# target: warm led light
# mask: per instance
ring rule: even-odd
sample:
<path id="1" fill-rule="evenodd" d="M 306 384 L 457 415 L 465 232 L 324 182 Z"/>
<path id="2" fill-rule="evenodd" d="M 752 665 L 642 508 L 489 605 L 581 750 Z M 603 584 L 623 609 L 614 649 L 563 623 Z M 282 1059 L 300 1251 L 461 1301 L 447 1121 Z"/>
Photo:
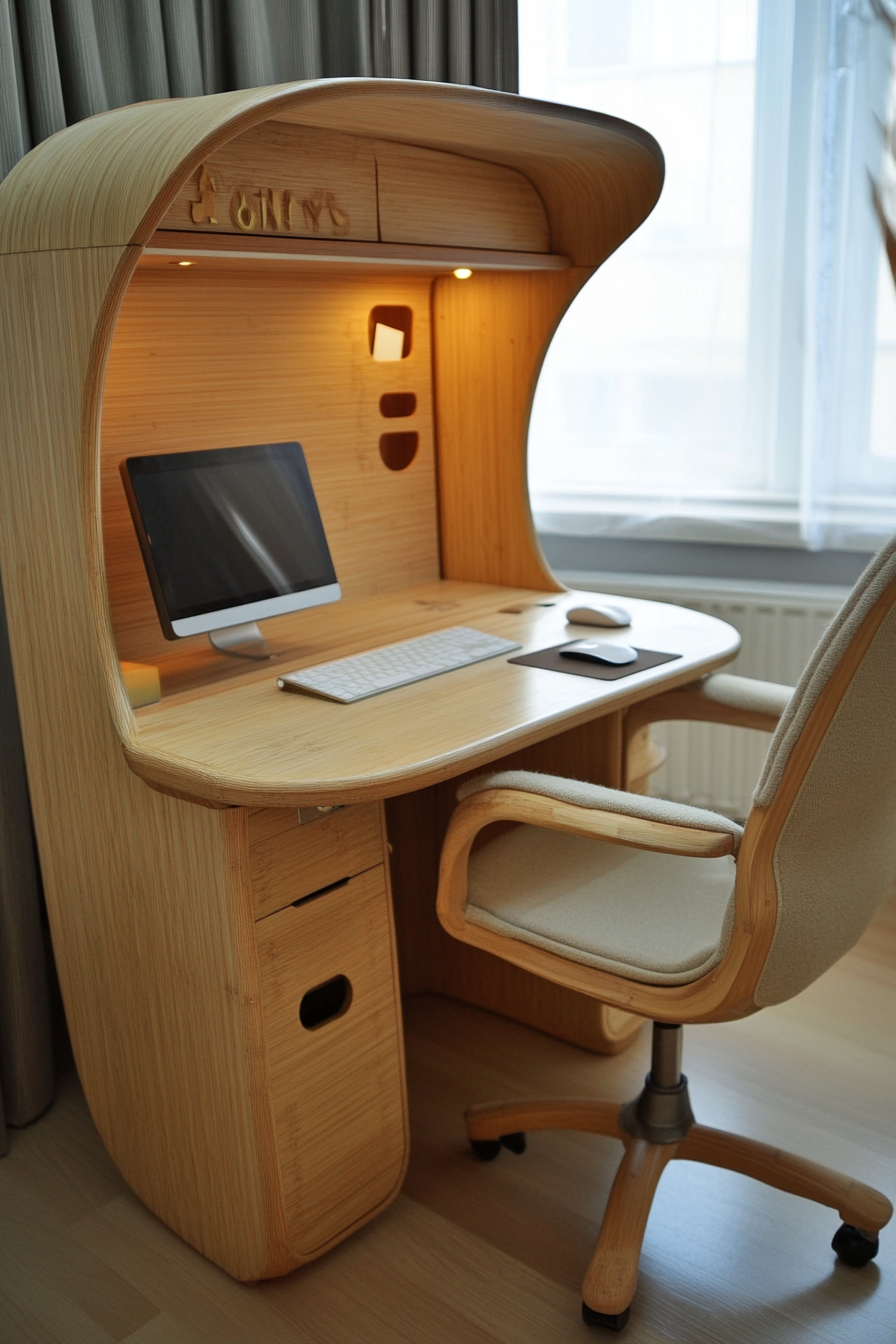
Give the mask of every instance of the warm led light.
<path id="1" fill-rule="evenodd" d="M 473 274 L 470 268 L 462 267 L 454 270 L 453 274 L 457 278 L 462 280 L 469 278 Z"/>
<path id="2" fill-rule="evenodd" d="M 183 260 L 178 262 L 178 265 L 182 267 L 188 267 L 193 265 L 193 261 Z"/>

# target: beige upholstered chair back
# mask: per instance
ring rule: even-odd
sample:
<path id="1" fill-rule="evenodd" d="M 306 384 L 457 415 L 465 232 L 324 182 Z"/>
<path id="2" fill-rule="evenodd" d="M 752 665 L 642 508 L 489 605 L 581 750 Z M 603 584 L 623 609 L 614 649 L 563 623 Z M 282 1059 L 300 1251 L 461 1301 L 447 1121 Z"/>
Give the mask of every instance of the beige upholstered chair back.
<path id="1" fill-rule="evenodd" d="M 763 1007 L 788 999 L 813 981 L 857 941 L 896 875 L 896 537 L 873 559 L 817 648 L 773 737 L 753 802 L 755 808 L 780 812 L 783 821 L 774 851 L 774 875 L 779 897 L 774 938 L 756 990 L 756 1003 Z"/>

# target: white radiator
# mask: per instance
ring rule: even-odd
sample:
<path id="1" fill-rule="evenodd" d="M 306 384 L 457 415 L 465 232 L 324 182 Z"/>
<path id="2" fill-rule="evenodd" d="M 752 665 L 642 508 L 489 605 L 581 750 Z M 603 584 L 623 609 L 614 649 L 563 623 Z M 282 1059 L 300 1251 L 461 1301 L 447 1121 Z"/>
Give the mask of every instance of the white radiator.
<path id="1" fill-rule="evenodd" d="M 742 653 L 724 670 L 779 683 L 794 684 L 825 629 L 849 590 L 842 588 L 656 577 L 652 576 L 563 572 L 562 580 L 574 588 L 666 601 L 712 614 L 734 626 L 742 636 Z M 674 723 L 653 726 L 654 740 L 668 751 L 666 763 L 652 778 L 651 793 L 711 809 L 740 820 L 746 815 L 768 745 L 768 734 L 712 724 Z"/>

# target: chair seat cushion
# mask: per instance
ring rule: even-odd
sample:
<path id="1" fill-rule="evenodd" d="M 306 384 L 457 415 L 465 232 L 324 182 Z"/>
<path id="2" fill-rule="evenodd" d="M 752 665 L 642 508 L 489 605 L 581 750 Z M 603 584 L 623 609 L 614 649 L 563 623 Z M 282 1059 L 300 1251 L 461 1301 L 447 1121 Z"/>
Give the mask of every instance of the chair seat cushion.
<path id="1" fill-rule="evenodd" d="M 679 985 L 699 979 L 722 959 L 732 928 L 735 867 L 733 858 L 696 859 L 646 851 L 530 825 L 520 825 L 485 845 L 470 858 L 467 919 L 472 923 L 586 965 L 598 967 L 642 983 Z"/>

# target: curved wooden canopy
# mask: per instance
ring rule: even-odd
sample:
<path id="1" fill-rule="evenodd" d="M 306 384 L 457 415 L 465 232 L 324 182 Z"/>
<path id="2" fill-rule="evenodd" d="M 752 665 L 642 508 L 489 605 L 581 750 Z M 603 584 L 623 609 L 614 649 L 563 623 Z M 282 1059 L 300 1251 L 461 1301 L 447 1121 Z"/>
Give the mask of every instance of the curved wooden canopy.
<path id="1" fill-rule="evenodd" d="M 0 253 L 146 244 L 186 180 L 210 154 L 241 133 L 264 122 L 276 120 L 409 143 L 499 163 L 523 172 L 540 192 L 548 217 L 553 251 L 567 255 L 573 265 L 599 266 L 644 220 L 657 201 L 663 182 L 663 154 L 649 133 L 613 117 L 480 89 L 412 81 L 384 81 L 334 78 L 202 97 L 137 104 L 83 120 L 43 142 L 14 168 L 0 189 Z"/>

